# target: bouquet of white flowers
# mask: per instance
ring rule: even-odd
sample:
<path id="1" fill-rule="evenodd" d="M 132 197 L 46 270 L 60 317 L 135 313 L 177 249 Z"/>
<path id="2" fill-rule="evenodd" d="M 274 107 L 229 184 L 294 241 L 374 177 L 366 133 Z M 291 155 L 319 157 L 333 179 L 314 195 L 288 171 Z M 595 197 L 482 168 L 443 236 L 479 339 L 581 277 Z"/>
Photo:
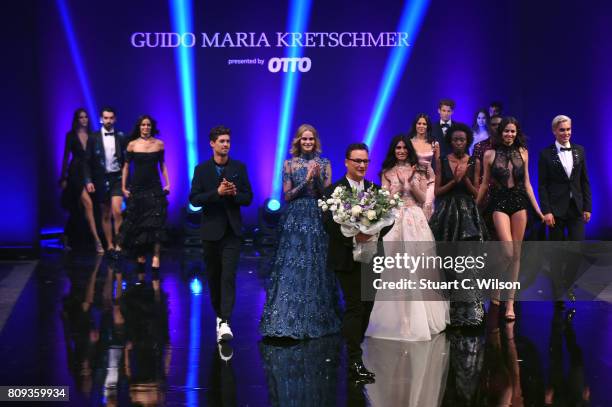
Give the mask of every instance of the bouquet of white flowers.
<path id="1" fill-rule="evenodd" d="M 398 194 L 392 196 L 387 189 L 377 189 L 372 186 L 367 190 L 359 192 L 354 189 L 350 189 L 345 186 L 338 186 L 327 200 L 318 199 L 318 206 L 324 211 L 331 211 L 334 221 L 340 225 L 342 234 L 347 237 L 353 237 L 353 257 L 355 261 L 369 263 L 372 259 L 376 252 L 376 244 L 358 243 L 354 238 L 359 232 L 373 236 L 367 242 L 376 242 L 382 229 L 393 224 L 396 218 L 397 210 L 403 203 Z"/>

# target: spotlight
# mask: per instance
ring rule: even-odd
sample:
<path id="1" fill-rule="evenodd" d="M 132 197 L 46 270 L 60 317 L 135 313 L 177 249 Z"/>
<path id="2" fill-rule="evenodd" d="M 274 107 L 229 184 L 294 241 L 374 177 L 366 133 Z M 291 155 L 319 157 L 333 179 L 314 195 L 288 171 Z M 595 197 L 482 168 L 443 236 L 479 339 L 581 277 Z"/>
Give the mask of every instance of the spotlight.
<path id="1" fill-rule="evenodd" d="M 193 278 L 190 283 L 190 289 L 193 295 L 197 295 L 201 294 L 202 290 L 202 285 L 199 279 L 197 278 Z"/>
<path id="2" fill-rule="evenodd" d="M 272 213 L 279 211 L 281 206 L 280 202 L 276 199 L 272 198 L 270 198 L 265 201 L 264 205 L 267 212 Z"/>
<path id="3" fill-rule="evenodd" d="M 264 202 L 263 206 L 259 208 L 259 216 L 258 227 L 256 230 L 255 242 L 260 251 L 265 251 L 263 247 L 270 247 L 274 246 L 277 238 L 277 226 L 281 216 L 281 205 L 278 199 L 270 198 Z"/>

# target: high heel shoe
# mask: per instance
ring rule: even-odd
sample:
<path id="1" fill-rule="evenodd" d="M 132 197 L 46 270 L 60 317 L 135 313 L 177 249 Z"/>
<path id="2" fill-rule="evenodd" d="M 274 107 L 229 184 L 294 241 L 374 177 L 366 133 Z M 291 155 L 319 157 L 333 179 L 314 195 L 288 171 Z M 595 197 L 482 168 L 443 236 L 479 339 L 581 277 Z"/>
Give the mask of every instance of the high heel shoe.
<path id="1" fill-rule="evenodd" d="M 104 254 L 105 252 L 102 244 L 101 241 L 96 241 L 95 243 L 95 247 L 96 253 L 100 254 Z"/>

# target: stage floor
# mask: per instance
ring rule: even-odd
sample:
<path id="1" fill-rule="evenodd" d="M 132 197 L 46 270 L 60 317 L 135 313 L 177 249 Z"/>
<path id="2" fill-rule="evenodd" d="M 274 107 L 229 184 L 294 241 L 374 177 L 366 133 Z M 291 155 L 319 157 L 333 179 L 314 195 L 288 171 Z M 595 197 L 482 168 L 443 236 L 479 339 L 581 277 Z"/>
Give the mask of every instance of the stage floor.
<path id="1" fill-rule="evenodd" d="M 177 252 L 165 253 L 162 261 L 160 290 L 152 286 L 148 272 L 144 284 L 139 284 L 130 264 L 117 285 L 112 262 L 92 255 L 66 255 L 49 249 L 30 270 L 21 263 L 0 263 L 0 289 L 3 296 L 0 311 L 7 315 L 0 337 L 0 385 L 49 385 L 70 387 L 70 402 L 57 405 L 119 405 L 302 406 L 371 405 L 375 406 L 500 405 L 505 401 L 517 405 L 573 405 L 610 406 L 612 401 L 610 369 L 612 365 L 612 305 L 604 302 L 580 302 L 557 312 L 550 302 L 526 302 L 518 305 L 518 321 L 472 332 L 447 331 L 426 342 L 403 342 L 366 339 L 364 361 L 376 374 L 376 383 L 360 388 L 347 383 L 345 352 L 339 335 L 306 341 L 263 341 L 257 329 L 265 298 L 264 281 L 258 270 L 260 257 L 249 251 L 241 259 L 237 282 L 237 298 L 232 327 L 236 338 L 221 350 L 215 342 L 214 318 L 200 261 Z M 32 273 L 25 280 L 22 273 Z"/>

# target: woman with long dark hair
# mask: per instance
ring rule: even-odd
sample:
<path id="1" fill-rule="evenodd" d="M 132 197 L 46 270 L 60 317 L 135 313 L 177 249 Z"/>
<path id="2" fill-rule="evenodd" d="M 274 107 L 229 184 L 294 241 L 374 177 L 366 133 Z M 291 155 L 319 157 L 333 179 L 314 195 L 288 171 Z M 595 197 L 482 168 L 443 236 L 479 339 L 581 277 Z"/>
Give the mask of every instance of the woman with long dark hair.
<path id="1" fill-rule="evenodd" d="M 492 190 L 490 196 L 489 209 L 492 213 L 495 231 L 499 241 L 507 242 L 503 247 L 503 255 L 507 261 L 508 266 L 506 270 L 510 277 L 511 282 L 517 282 L 520 266 L 521 244 L 524 237 L 527 221 L 527 209 L 531 205 L 540 218 L 544 219 L 531 186 L 528 168 L 528 154 L 525 137 L 517 120 L 512 117 L 507 117 L 502 120 L 497 132 L 493 134 L 493 149 L 485 152 L 483 160 L 484 174 L 476 200 L 479 205 L 486 196 L 490 181 L 492 181 Z M 510 320 L 515 320 L 514 305 L 514 289 L 509 289 L 507 296 L 505 319 Z M 499 304 L 500 297 L 491 299 L 494 304 Z"/>
<path id="2" fill-rule="evenodd" d="M 490 118 L 487 109 L 479 109 L 475 114 L 472 126 L 473 135 L 473 139 L 472 143 L 468 145 L 469 149 L 469 154 L 473 155 L 475 147 L 477 144 L 487 140 L 491 136 L 492 132 L 490 125 Z"/>
<path id="3" fill-rule="evenodd" d="M 427 199 L 428 180 L 427 175 L 417 169 L 418 157 L 409 139 L 403 135 L 398 135 L 392 139 L 381 173 L 382 186 L 393 195 L 398 194 L 404 203 L 392 228 L 383 238 L 387 258 L 406 254 L 418 257 L 424 244 L 429 248 L 433 246 L 434 238 L 421 205 Z M 408 296 L 390 301 L 378 296 L 384 294 L 379 291 L 371 314 L 366 336 L 386 339 L 412 341 L 429 340 L 434 335 L 444 330 L 449 320 L 449 305 L 447 301 L 429 301 L 432 296 L 425 298 Z M 428 278 L 435 280 L 435 270 L 428 270 Z M 399 277 L 394 274 L 386 274 L 382 277 Z M 394 273 L 388 270 L 384 272 Z"/>
<path id="4" fill-rule="evenodd" d="M 146 255 L 152 253 L 151 267 L 153 280 L 159 280 L 160 254 L 161 244 L 167 239 L 165 227 L 168 203 L 166 197 L 170 190 L 170 185 L 168 172 L 164 157 L 165 149 L 163 141 L 154 136 L 159 133 L 156 122 L 150 115 L 143 115 L 138 120 L 131 135 L 131 140 L 127 147 L 127 153 L 122 176 L 122 191 L 127 200 L 127 204 L 118 238 L 118 246 L 122 249 L 126 249 L 137 257 L 138 275 L 140 281 L 144 279 Z M 128 186 L 129 165 L 133 163 L 133 172 Z M 160 179 L 160 171 L 164 179 L 165 185 L 163 189 Z"/>
<path id="5" fill-rule="evenodd" d="M 70 212 L 69 219 L 65 227 L 64 240 L 65 249 L 70 249 L 73 240 L 78 240 L 81 236 L 76 236 L 75 225 L 79 216 L 84 216 L 81 212 L 82 208 L 91 234 L 95 243 L 96 252 L 102 254 L 104 250 L 97 232 L 93 209 L 93 202 L 86 189 L 85 176 L 85 166 L 88 165 L 86 154 L 87 146 L 91 132 L 91 126 L 88 114 L 84 108 L 78 108 L 74 113 L 70 130 L 66 135 L 60 182 L 62 190 L 62 205 Z"/>
<path id="6" fill-rule="evenodd" d="M 428 221 L 433 213 L 434 208 L 435 192 L 434 194 L 435 182 L 434 162 L 436 165 L 440 157 L 440 147 L 438 142 L 436 142 L 432 134 L 432 125 L 429 118 L 426 114 L 422 113 L 417 115 L 413 122 L 408 136 L 418 159 L 418 165 L 414 168 L 426 179 L 427 183 L 426 195 L 424 201 L 419 204 L 423 210 Z"/>

